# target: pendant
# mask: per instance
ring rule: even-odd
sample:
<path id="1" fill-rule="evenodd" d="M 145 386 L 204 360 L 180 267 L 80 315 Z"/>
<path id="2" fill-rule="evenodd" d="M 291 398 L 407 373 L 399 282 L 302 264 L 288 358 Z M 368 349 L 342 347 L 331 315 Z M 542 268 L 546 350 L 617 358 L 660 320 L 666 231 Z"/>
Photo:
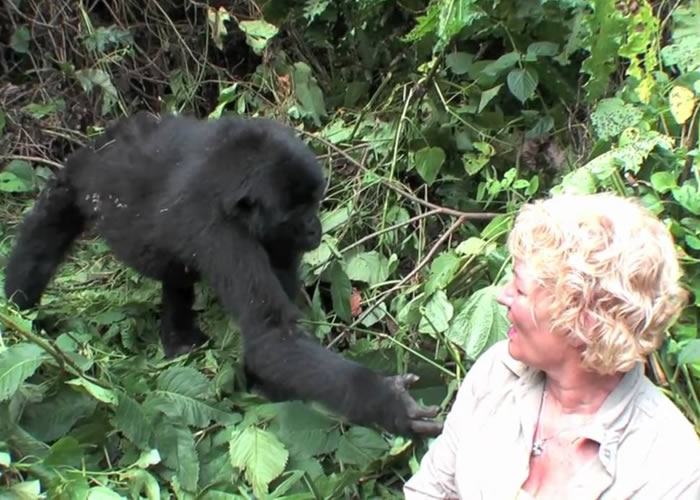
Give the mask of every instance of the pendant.
<path id="1" fill-rule="evenodd" d="M 534 456 L 538 456 L 542 454 L 543 453 L 544 445 L 544 441 L 542 440 L 538 440 L 534 442 L 533 443 L 531 453 Z"/>

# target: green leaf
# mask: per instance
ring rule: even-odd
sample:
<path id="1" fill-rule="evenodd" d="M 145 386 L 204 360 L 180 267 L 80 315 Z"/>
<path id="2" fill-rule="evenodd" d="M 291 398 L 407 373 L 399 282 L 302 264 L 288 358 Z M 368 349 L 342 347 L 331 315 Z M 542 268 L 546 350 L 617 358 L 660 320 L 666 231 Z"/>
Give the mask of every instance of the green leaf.
<path id="1" fill-rule="evenodd" d="M 440 170 L 445 160 L 445 152 L 439 147 L 425 147 L 415 153 L 414 159 L 416 169 L 427 184 L 430 185 L 435 181 Z"/>
<path id="2" fill-rule="evenodd" d="M 353 281 L 359 281 L 367 283 L 372 286 L 386 281 L 389 274 L 389 261 L 384 255 L 376 251 L 370 251 L 353 255 L 348 258 L 345 270 L 349 279 Z"/>
<path id="3" fill-rule="evenodd" d="M 280 441 L 270 432 L 253 427 L 248 427 L 243 430 L 235 431 L 229 443 L 229 452 L 231 464 L 234 468 L 238 468 L 245 471 L 246 478 L 253 487 L 255 495 L 259 498 L 267 497 L 269 483 L 281 475 L 285 468 L 289 455 L 288 451 Z"/>
<path id="4" fill-rule="evenodd" d="M 431 294 L 439 289 L 444 289 L 454 278 L 456 272 L 459 268 L 461 261 L 459 257 L 452 251 L 446 251 L 438 256 L 431 264 L 429 278 L 425 285 L 425 294 Z"/>
<path id="5" fill-rule="evenodd" d="M 9 468 L 12 462 L 11 457 L 11 455 L 7 452 L 0 452 L 0 466 L 7 468 Z"/>
<path id="6" fill-rule="evenodd" d="M 688 342 L 681 350 L 678 355 L 678 364 L 680 365 L 692 363 L 696 363 L 700 362 L 700 339 L 695 339 Z"/>
<path id="7" fill-rule="evenodd" d="M 90 95 L 94 87 L 96 86 L 102 89 L 102 103 L 101 112 L 103 116 L 109 113 L 118 99 L 118 93 L 112 82 L 109 74 L 101 69 L 88 68 L 76 71 L 75 75 L 82 86 L 86 94 Z"/>
<path id="8" fill-rule="evenodd" d="M 514 69 L 507 75 L 507 84 L 510 91 L 521 103 L 523 103 L 533 96 L 538 84 L 538 77 L 536 72 L 531 69 Z"/>
<path id="9" fill-rule="evenodd" d="M 700 194 L 697 189 L 689 183 L 685 183 L 683 186 L 672 190 L 672 194 L 675 200 L 683 206 L 687 210 L 696 215 L 700 215 Z"/>
<path id="10" fill-rule="evenodd" d="M 446 55 L 446 65 L 454 74 L 459 75 L 467 73 L 471 67 L 474 55 L 469 53 L 463 52 L 454 52 Z"/>
<path id="11" fill-rule="evenodd" d="M 511 68 L 520 61 L 521 56 L 519 52 L 514 51 L 505 54 L 501 56 L 495 61 L 487 65 L 482 71 L 486 74 L 493 76 L 496 76 L 501 73 Z"/>
<path id="12" fill-rule="evenodd" d="M 113 425 L 119 430 L 133 443 L 140 448 L 147 446 L 151 433 L 151 429 L 149 420 L 141 404 L 125 393 L 118 393 L 118 405 L 112 420 Z"/>
<path id="13" fill-rule="evenodd" d="M 527 49 L 527 55 L 536 57 L 539 56 L 554 56 L 558 53 L 559 49 L 558 44 L 546 41 L 541 41 L 537 42 L 534 42 L 529 45 Z"/>
<path id="14" fill-rule="evenodd" d="M 277 420 L 279 428 L 275 433 L 287 447 L 292 455 L 307 457 L 331 453 L 337 449 L 340 436 L 336 422 L 303 402 L 293 401 L 280 404 L 281 408 Z"/>
<path id="15" fill-rule="evenodd" d="M 39 480 L 33 480 L 29 481 L 23 481 L 15 483 L 4 492 L 8 500 L 37 500 L 44 497 L 41 496 L 41 486 Z"/>
<path id="16" fill-rule="evenodd" d="M 448 300 L 445 291 L 439 290 L 432 295 L 423 308 L 422 315 L 418 329 L 420 333 L 430 334 L 434 336 L 438 333 L 445 331 L 448 327 L 454 311 L 452 304 Z"/>
<path id="17" fill-rule="evenodd" d="M 445 335 L 449 340 L 462 348 L 470 359 L 474 360 L 491 344 L 497 339 L 505 337 L 505 330 L 507 323 L 503 309 L 499 307 L 496 298 L 499 291 L 498 287 L 489 286 L 479 290 L 472 295 L 455 317 Z"/>
<path id="18" fill-rule="evenodd" d="M 306 64 L 302 62 L 298 62 L 294 64 L 292 76 L 294 84 L 294 92 L 304 112 L 312 117 L 316 126 L 321 126 L 320 118 L 327 115 L 323 94 L 315 78 L 313 77 L 311 68 Z"/>
<path id="19" fill-rule="evenodd" d="M 160 487 L 155 477 L 146 470 L 136 469 L 130 469 L 123 474 L 123 477 L 128 480 L 130 495 L 131 493 L 131 498 L 141 498 L 141 494 L 145 489 L 146 500 L 160 500 L 161 498 Z"/>
<path id="20" fill-rule="evenodd" d="M 377 431 L 364 427 L 353 426 L 342 437 L 337 451 L 335 455 L 336 460 L 347 465 L 357 465 L 362 469 L 385 454 L 390 447 Z"/>
<path id="21" fill-rule="evenodd" d="M 47 357 L 42 348 L 34 344 L 28 343 L 19 343 L 9 347 L 4 351 L 0 353 L 0 401 L 10 398 L 19 388 L 24 381 L 32 375 Z"/>
<path id="22" fill-rule="evenodd" d="M 205 377 L 194 369 L 189 367 L 174 367 L 165 371 L 159 376 L 156 390 L 150 393 L 143 405 L 146 412 L 159 411 L 171 418 L 180 420 L 188 425 L 200 428 L 208 426 L 211 421 L 223 424 L 234 423 L 238 420 L 236 415 L 219 409 L 205 401 L 213 395 L 213 384 Z"/>
<path id="23" fill-rule="evenodd" d="M 264 20 L 260 19 L 261 20 L 243 21 L 238 22 L 239 27 L 246 35 L 246 41 L 256 54 L 261 55 L 273 37 L 276 36 L 279 31 L 277 27 L 269 23 Z"/>
<path id="24" fill-rule="evenodd" d="M 616 98 L 603 99 L 596 105 L 596 109 L 591 116 L 591 122 L 598 137 L 602 140 L 606 140 L 616 137 L 626 129 L 636 125 L 643 117 L 643 112 L 633 105 L 625 103 L 622 99 Z"/>
<path id="25" fill-rule="evenodd" d="M 336 262 L 331 268 L 330 276 L 331 284 L 331 296 L 334 310 L 342 320 L 348 323 L 352 321 L 352 317 L 350 305 L 350 298 L 352 290 L 352 286 L 350 280 L 340 264 Z"/>
<path id="26" fill-rule="evenodd" d="M 492 99 L 495 98 L 503 85 L 500 84 L 492 88 L 482 92 L 478 108 L 476 113 L 481 113 Z"/>
<path id="27" fill-rule="evenodd" d="M 199 456 L 195 444 L 194 436 L 188 428 L 181 425 L 160 425 L 155 429 L 156 445 L 165 465 L 170 468 L 176 471 L 177 479 L 184 490 L 192 493 L 196 492 L 199 479 Z"/>
<path id="28" fill-rule="evenodd" d="M 65 383 L 77 387 L 82 387 L 90 394 L 99 401 L 112 405 L 116 405 L 118 400 L 116 394 L 112 391 L 99 386 L 83 378 L 75 378 Z"/>
<path id="29" fill-rule="evenodd" d="M 87 500 L 127 500 L 127 497 L 122 496 L 115 492 L 111 489 L 103 486 L 95 486 L 90 489 L 88 495 Z"/>
<path id="30" fill-rule="evenodd" d="M 46 442 L 50 442 L 67 434 L 78 421 L 93 414 L 97 406 L 97 401 L 86 392 L 73 390 L 70 386 L 62 385 L 57 392 L 41 402 L 27 405 L 24 411 L 21 422 L 23 428 L 29 432 L 36 438 Z"/>
<path id="31" fill-rule="evenodd" d="M 13 172 L 11 168 L 12 165 L 27 164 L 31 170 L 31 165 L 23 161 L 15 160 L 9 164 L 7 168 L 0 173 L 0 192 L 16 193 L 31 192 L 34 188 L 33 171 L 30 180 L 25 179 L 21 173 Z"/>
<path id="32" fill-rule="evenodd" d="M 10 46 L 15 52 L 23 54 L 29 54 L 29 42 L 31 38 L 30 32 L 27 26 L 23 25 L 18 27 L 13 33 L 10 38 Z"/>
<path id="33" fill-rule="evenodd" d="M 652 174 L 650 178 L 653 189 L 662 194 L 678 187 L 676 181 L 675 175 L 671 172 L 664 171 L 660 171 Z"/>

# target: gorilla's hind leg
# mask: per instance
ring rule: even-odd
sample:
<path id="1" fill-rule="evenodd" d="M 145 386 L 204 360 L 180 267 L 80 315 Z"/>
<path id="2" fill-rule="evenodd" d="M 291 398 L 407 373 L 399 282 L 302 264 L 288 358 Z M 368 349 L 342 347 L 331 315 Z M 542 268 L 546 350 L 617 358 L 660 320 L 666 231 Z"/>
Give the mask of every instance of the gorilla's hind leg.
<path id="1" fill-rule="evenodd" d="M 204 344 L 207 338 L 195 324 L 195 314 L 192 308 L 194 300 L 194 284 L 190 281 L 167 278 L 162 282 L 161 340 L 166 358 L 172 358 L 188 352 L 197 346 Z"/>
<path id="2" fill-rule="evenodd" d="M 84 229 L 85 219 L 76 204 L 74 191 L 61 170 L 42 193 L 34 206 L 21 223 L 15 245 L 9 257 L 6 268 L 5 295 L 21 309 L 33 307 L 39 302 L 43 292 L 74 241 Z"/>

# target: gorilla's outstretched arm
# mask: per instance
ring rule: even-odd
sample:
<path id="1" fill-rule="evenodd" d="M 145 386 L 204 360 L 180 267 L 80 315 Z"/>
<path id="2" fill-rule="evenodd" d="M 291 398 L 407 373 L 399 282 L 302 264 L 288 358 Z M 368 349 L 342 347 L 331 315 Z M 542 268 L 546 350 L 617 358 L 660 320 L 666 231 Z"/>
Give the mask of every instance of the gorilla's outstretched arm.
<path id="1" fill-rule="evenodd" d="M 201 271 L 203 278 L 210 282 L 225 306 L 236 316 L 245 340 L 245 372 L 267 397 L 273 400 L 297 399 L 318 401 L 359 425 L 378 424 L 390 432 L 403 435 L 420 434 L 436 435 L 441 429 L 440 423 L 424 420 L 437 416 L 438 407 L 422 408 L 410 398 L 406 389 L 417 379 L 413 376 L 399 377 L 385 377 L 358 363 L 348 360 L 325 348 L 300 329 L 296 322 L 301 314 L 289 299 L 276 275 L 272 271 L 264 249 L 256 243 L 230 227 L 214 226 L 209 229 L 215 239 L 200 238 L 199 251 L 203 257 Z M 221 269 L 228 269 L 230 273 L 222 274 Z"/>

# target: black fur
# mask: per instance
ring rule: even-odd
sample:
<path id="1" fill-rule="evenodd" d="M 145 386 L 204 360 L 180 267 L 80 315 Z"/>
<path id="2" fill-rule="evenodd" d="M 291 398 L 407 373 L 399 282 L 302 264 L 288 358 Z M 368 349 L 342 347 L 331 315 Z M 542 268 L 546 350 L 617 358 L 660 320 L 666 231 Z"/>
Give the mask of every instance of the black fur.
<path id="1" fill-rule="evenodd" d="M 223 305 L 236 317 L 245 341 L 244 365 L 250 381 L 272 400 L 317 400 L 360 425 L 378 424 L 394 434 L 437 434 L 440 424 L 429 420 L 437 414 L 437 408 L 422 408 L 409 396 L 406 388 L 416 380 L 413 375 L 385 377 L 325 349 L 297 326 L 300 313 L 293 301 L 298 286 L 297 271 L 303 252 L 319 246 L 321 233 L 318 209 L 326 182 L 313 154 L 290 128 L 269 120 L 228 117 L 213 121 L 170 116 L 161 120 L 143 111 L 108 128 L 95 144 L 75 152 L 40 197 L 22 225 L 7 266 L 5 292 L 21 309 L 38 305 L 42 293 L 73 242 L 88 225 L 94 226 L 119 259 L 144 275 L 162 282 L 161 340 L 167 357 L 183 353 L 206 340 L 196 325 L 192 306 L 195 284 L 201 278 L 210 283 Z"/>

